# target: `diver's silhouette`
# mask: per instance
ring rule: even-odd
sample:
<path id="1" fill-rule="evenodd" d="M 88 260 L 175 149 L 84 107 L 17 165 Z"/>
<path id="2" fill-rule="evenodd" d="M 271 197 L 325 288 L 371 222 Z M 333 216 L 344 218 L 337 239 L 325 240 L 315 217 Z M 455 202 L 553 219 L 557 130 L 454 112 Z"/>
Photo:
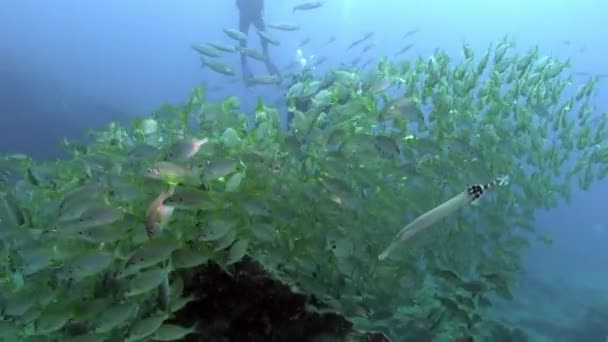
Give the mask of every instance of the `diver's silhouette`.
<path id="1" fill-rule="evenodd" d="M 236 4 L 239 10 L 239 30 L 248 36 L 249 29 L 252 23 L 259 31 L 265 31 L 266 27 L 263 17 L 264 0 L 237 0 Z M 263 53 L 267 70 L 271 74 L 280 76 L 278 69 L 270 59 L 268 49 L 268 42 L 262 39 L 261 41 Z M 249 68 L 246 55 L 241 52 L 241 66 L 244 80 L 247 81 L 253 76 Z M 240 41 L 240 47 L 243 48 L 247 47 L 247 41 Z"/>

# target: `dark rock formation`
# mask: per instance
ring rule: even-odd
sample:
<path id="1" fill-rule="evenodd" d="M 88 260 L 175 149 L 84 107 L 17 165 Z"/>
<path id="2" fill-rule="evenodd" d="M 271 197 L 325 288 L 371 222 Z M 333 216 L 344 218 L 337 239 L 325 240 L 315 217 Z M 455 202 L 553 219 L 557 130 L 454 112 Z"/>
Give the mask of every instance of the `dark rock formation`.
<path id="1" fill-rule="evenodd" d="M 205 326 L 201 335 L 190 334 L 184 341 L 227 342 L 277 342 L 340 341 L 344 340 L 353 341 L 380 342 L 389 341 L 382 333 L 354 331 L 352 323 L 338 313 L 323 313 L 307 311 L 306 306 L 312 302 L 311 297 L 304 294 L 295 293 L 286 285 L 275 279 L 258 263 L 251 259 L 246 259 L 231 266 L 230 274 L 214 263 L 210 263 L 194 271 L 185 281 L 184 296 L 194 295 L 199 299 L 191 302 L 177 313 L 173 322 L 186 326 L 191 326 L 197 323 Z"/>

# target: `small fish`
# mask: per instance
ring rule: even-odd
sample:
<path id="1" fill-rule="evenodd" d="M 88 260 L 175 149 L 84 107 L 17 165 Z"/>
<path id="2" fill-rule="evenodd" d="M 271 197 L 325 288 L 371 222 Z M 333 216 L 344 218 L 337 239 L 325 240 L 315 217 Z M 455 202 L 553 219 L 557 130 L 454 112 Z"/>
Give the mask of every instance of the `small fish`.
<path id="1" fill-rule="evenodd" d="M 21 317 L 28 311 L 37 304 L 36 299 L 31 293 L 23 292 L 18 292 L 17 294 L 4 298 L 0 301 L 1 307 L 0 305 L 2 315 L 5 316 Z"/>
<path id="2" fill-rule="evenodd" d="M 123 178 L 120 178 L 116 175 L 115 177 L 111 177 L 106 181 L 108 185 L 109 193 L 108 198 L 110 202 L 115 202 L 128 205 L 138 200 L 141 193 L 141 189 L 136 185 L 129 181 Z"/>
<path id="3" fill-rule="evenodd" d="M 184 286 L 185 286 L 183 277 L 182 277 L 178 274 L 174 274 L 170 283 L 170 292 L 172 297 L 178 297 L 182 295 L 184 291 Z"/>
<path id="4" fill-rule="evenodd" d="M 305 46 L 311 42 L 312 40 L 313 39 L 309 36 L 306 37 L 302 40 L 299 42 L 298 47 L 300 48 Z"/>
<path id="5" fill-rule="evenodd" d="M 164 323 L 157 330 L 152 337 L 152 340 L 157 341 L 173 341 L 182 340 L 184 337 L 197 331 L 196 326 L 191 327 L 187 328 L 177 325 L 168 323 Z"/>
<path id="6" fill-rule="evenodd" d="M 313 61 L 313 65 L 316 67 L 317 67 L 323 64 L 327 61 L 327 58 L 324 56 L 322 56 L 317 59 Z"/>
<path id="7" fill-rule="evenodd" d="M 212 192 L 203 191 L 196 188 L 188 187 L 177 187 L 175 191 L 163 201 L 163 205 L 172 207 L 176 209 L 185 210 L 211 210 L 218 209 L 218 203 Z"/>
<path id="8" fill-rule="evenodd" d="M 267 26 L 270 28 L 283 31 L 296 31 L 300 29 L 300 27 L 298 24 L 290 23 L 276 23 L 272 24 L 268 24 Z"/>
<path id="9" fill-rule="evenodd" d="M 125 302 L 115 305 L 111 305 L 105 310 L 95 317 L 93 323 L 94 333 L 106 333 L 125 324 L 129 319 L 137 314 L 139 308 L 137 302 Z"/>
<path id="10" fill-rule="evenodd" d="M 162 161 L 156 163 L 147 169 L 145 173 L 146 177 L 157 180 L 161 180 L 171 185 L 175 185 L 182 182 L 186 180 L 191 180 L 196 177 L 194 170 L 190 168 L 171 162 Z"/>
<path id="11" fill-rule="evenodd" d="M 367 52 L 376 46 L 375 45 L 374 43 L 369 43 L 371 44 L 367 44 L 362 50 L 362 54 L 363 53 Z"/>
<path id="12" fill-rule="evenodd" d="M 419 101 L 414 98 L 406 96 L 402 96 L 395 99 L 387 103 L 379 114 L 380 119 L 387 119 L 391 118 L 395 116 L 404 116 L 408 119 L 414 122 L 419 123 L 424 123 L 424 115 L 420 107 Z"/>
<path id="13" fill-rule="evenodd" d="M 104 189 L 100 184 L 96 183 L 89 183 L 81 186 L 71 191 L 65 195 L 59 205 L 60 211 L 65 209 L 70 206 L 83 201 L 87 201 L 94 197 L 96 197 L 103 193 Z"/>
<path id="14" fill-rule="evenodd" d="M 52 248 L 38 248 L 28 251 L 22 251 L 20 254 L 22 264 L 19 268 L 20 273 L 24 276 L 32 275 L 41 271 L 48 267 L 52 266 L 59 258 L 59 254 Z"/>
<path id="15" fill-rule="evenodd" d="M 394 54 L 396 55 L 394 56 L 398 56 L 404 54 L 410 50 L 413 46 L 413 44 L 407 44 Z"/>
<path id="16" fill-rule="evenodd" d="M 155 265 L 168 259 L 172 253 L 180 247 L 180 245 L 177 241 L 167 238 L 162 238 L 158 238 L 152 239 L 145 242 L 129 257 L 123 269 L 120 270 L 116 276 L 119 279 L 135 273 L 142 269 Z"/>
<path id="17" fill-rule="evenodd" d="M 478 200 L 487 190 L 497 186 L 502 186 L 507 184 L 508 178 L 504 176 L 498 178 L 487 184 L 478 184 L 467 187 L 467 189 L 459 194 L 436 207 L 423 214 L 407 225 L 399 232 L 391 243 L 378 257 L 379 260 L 385 260 L 398 246 L 411 238 L 421 231 L 429 227 L 454 212 Z"/>
<path id="18" fill-rule="evenodd" d="M 378 76 L 380 77 L 375 77 L 370 83 L 368 87 L 368 91 L 373 92 L 371 93 L 378 94 L 383 93 L 390 89 L 393 85 L 393 81 L 390 78 L 382 76 Z"/>
<path id="19" fill-rule="evenodd" d="M 324 2 L 322 1 L 310 1 L 312 2 L 307 2 L 297 5 L 293 7 L 293 12 L 306 10 L 310 10 L 318 8 L 322 6 L 323 6 Z"/>
<path id="20" fill-rule="evenodd" d="M 357 46 L 371 38 L 374 34 L 374 32 L 367 32 L 363 37 L 352 42 L 347 48 L 347 50 L 349 50 Z"/>
<path id="21" fill-rule="evenodd" d="M 348 239 L 344 238 L 338 238 L 333 240 L 331 245 L 331 249 L 334 255 L 338 258 L 347 258 L 353 255 L 355 248 L 353 242 Z"/>
<path id="22" fill-rule="evenodd" d="M 361 44 L 363 41 L 359 39 L 360 40 L 356 40 L 352 42 L 352 43 L 348 45 L 347 50 L 349 50 Z"/>
<path id="23" fill-rule="evenodd" d="M 277 241 L 278 237 L 278 233 L 274 226 L 270 224 L 264 223 L 253 223 L 250 227 L 251 232 L 254 237 L 259 240 L 264 242 L 271 243 Z"/>
<path id="24" fill-rule="evenodd" d="M 242 182 L 245 177 L 245 173 L 246 172 L 242 171 L 233 174 L 228 177 L 225 183 L 225 191 L 228 192 L 236 192 L 239 188 Z"/>
<path id="25" fill-rule="evenodd" d="M 418 29 L 413 29 L 411 30 L 406 32 L 402 38 L 403 39 L 407 38 L 408 37 L 413 35 L 418 32 Z"/>
<path id="26" fill-rule="evenodd" d="M 203 44 L 198 44 L 190 46 L 197 52 L 204 56 L 213 58 L 220 57 L 221 55 L 218 50 L 213 47 L 209 45 Z"/>
<path id="27" fill-rule="evenodd" d="M 337 178 L 326 176 L 322 176 L 318 179 L 325 187 L 330 194 L 330 199 L 337 204 L 341 205 L 354 204 L 353 201 L 355 199 L 355 195 L 352 190 L 348 184 L 342 180 Z"/>
<path id="28" fill-rule="evenodd" d="M 172 255 L 172 265 L 175 269 L 186 268 L 191 268 L 205 264 L 209 260 L 212 253 L 201 250 L 197 248 L 187 247 L 182 249 L 176 250 Z"/>
<path id="29" fill-rule="evenodd" d="M 174 211 L 174 207 L 169 206 L 164 204 L 164 201 L 174 193 L 175 186 L 171 186 L 169 190 L 161 193 L 159 195 L 150 205 L 146 212 L 145 221 L 146 232 L 149 238 L 156 236 L 166 226 Z"/>
<path id="30" fill-rule="evenodd" d="M 51 310 L 47 312 L 43 312 L 40 317 L 36 320 L 35 325 L 35 331 L 36 335 L 46 335 L 57 331 L 63 328 L 68 322 L 72 317 L 72 313 L 68 310 L 64 309 L 65 310 Z"/>
<path id="31" fill-rule="evenodd" d="M 203 167 L 203 172 L 202 176 L 204 181 L 207 182 L 213 181 L 225 177 L 238 170 L 241 161 L 234 159 L 220 159 L 213 161 L 209 162 L 206 166 Z"/>
<path id="32" fill-rule="evenodd" d="M 385 136 L 380 135 L 375 137 L 376 140 L 374 145 L 382 154 L 390 158 L 398 158 L 400 155 L 400 148 L 396 141 L 392 138 Z"/>
<path id="33" fill-rule="evenodd" d="M 87 324 L 105 310 L 107 310 L 109 306 L 113 304 L 108 298 L 101 297 L 103 298 L 97 298 L 81 302 L 75 304 L 74 313 L 74 317 L 70 323 L 83 324 Z"/>
<path id="34" fill-rule="evenodd" d="M 141 340 L 155 333 L 160 327 L 168 317 L 166 314 L 161 314 L 148 317 L 138 321 L 129 328 L 129 333 L 126 339 L 126 342 L 133 342 Z"/>
<path id="35" fill-rule="evenodd" d="M 223 29 L 223 31 L 226 35 L 232 39 L 236 40 L 240 42 L 246 42 L 248 38 L 247 35 L 240 31 L 236 29 Z"/>
<path id="36" fill-rule="evenodd" d="M 239 239 L 231 246 L 229 252 L 228 259 L 226 263 L 228 265 L 230 265 L 240 261 L 247 253 L 247 252 L 249 245 L 249 240 L 247 239 Z"/>
<path id="37" fill-rule="evenodd" d="M 199 151 L 201 147 L 209 142 L 208 138 L 204 138 L 200 139 L 196 138 L 192 138 L 188 139 L 184 139 L 178 140 L 172 144 L 167 153 L 164 160 L 173 162 L 178 161 L 182 162 L 191 158 L 196 155 Z"/>
<path id="38" fill-rule="evenodd" d="M 268 33 L 264 31 L 260 30 L 257 30 L 258 36 L 259 36 L 261 40 L 265 41 L 272 45 L 279 46 L 280 44 L 280 43 L 277 39 L 273 37 Z"/>
<path id="39" fill-rule="evenodd" d="M 201 65 L 204 69 L 204 67 L 208 67 L 215 72 L 218 73 L 228 76 L 233 76 L 236 74 L 234 70 L 230 67 L 220 62 L 208 59 L 205 58 L 201 56 Z"/>
<path id="40" fill-rule="evenodd" d="M 125 236 L 125 231 L 120 227 L 112 225 L 107 225 L 91 228 L 78 230 L 75 234 L 71 234 L 74 238 L 92 243 L 110 243 L 118 241 Z"/>
<path id="41" fill-rule="evenodd" d="M 265 203 L 256 198 L 248 198 L 246 197 L 241 199 L 240 204 L 245 211 L 246 211 L 248 215 L 253 216 L 270 216 L 270 210 L 269 206 Z"/>
<path id="42" fill-rule="evenodd" d="M 171 270 L 171 266 L 170 265 L 166 267 L 146 270 L 140 273 L 136 274 L 133 278 L 128 281 L 127 290 L 125 294 L 126 297 L 130 297 L 135 296 L 152 291 L 153 290 L 162 284 L 162 283 L 167 277 Z"/>
<path id="43" fill-rule="evenodd" d="M 217 42 L 209 42 L 208 45 L 220 51 L 225 52 L 232 53 L 236 52 L 236 47 L 234 46 L 229 45 Z"/>
<path id="44" fill-rule="evenodd" d="M 103 197 L 93 191 L 88 198 L 81 198 L 81 200 L 76 202 L 68 202 L 62 207 L 58 210 L 57 215 L 57 223 L 63 223 L 73 221 L 77 219 L 83 215 L 87 211 L 104 205 Z"/>
<path id="45" fill-rule="evenodd" d="M 267 58 L 264 54 L 256 50 L 250 48 L 244 47 L 238 49 L 241 54 L 246 55 L 246 56 L 251 58 L 262 62 L 266 62 Z"/>
<path id="46" fill-rule="evenodd" d="M 119 209 L 107 206 L 95 207 L 86 209 L 79 218 L 61 223 L 61 230 L 67 232 L 79 231 L 82 230 L 112 224 L 117 222 L 122 218 L 124 213 Z"/>
<path id="47" fill-rule="evenodd" d="M 246 82 L 251 85 L 278 85 L 282 82 L 282 78 L 280 76 L 276 75 L 256 75 L 246 80 L 248 81 Z"/>
<path id="48" fill-rule="evenodd" d="M 463 282 L 459 276 L 454 272 L 450 270 L 444 269 L 436 269 L 438 270 L 433 270 L 433 274 L 437 276 L 450 283 L 450 285 L 454 286 L 458 286 L 462 284 Z"/>
<path id="49" fill-rule="evenodd" d="M 236 227 L 238 222 L 234 220 L 225 220 L 217 218 L 209 220 L 207 227 L 205 227 L 203 233 L 198 240 L 203 241 L 207 241 L 207 242 L 220 240 L 224 236 L 235 227 Z"/>
<path id="50" fill-rule="evenodd" d="M 173 300 L 172 301 L 170 307 L 170 312 L 173 313 L 179 311 L 189 303 L 194 301 L 198 299 L 196 297 L 191 295 L 192 296 L 184 297 L 180 297 Z"/>
<path id="51" fill-rule="evenodd" d="M 62 279 L 74 281 L 79 281 L 85 278 L 99 274 L 111 265 L 116 260 L 116 256 L 111 253 L 99 250 L 95 250 L 78 255 L 75 259 L 69 261 L 62 266 L 58 276 Z"/>
<path id="52" fill-rule="evenodd" d="M 229 230 L 227 233 L 218 240 L 214 241 L 214 251 L 216 252 L 221 251 L 231 246 L 235 241 L 237 237 L 237 234 L 235 230 Z"/>

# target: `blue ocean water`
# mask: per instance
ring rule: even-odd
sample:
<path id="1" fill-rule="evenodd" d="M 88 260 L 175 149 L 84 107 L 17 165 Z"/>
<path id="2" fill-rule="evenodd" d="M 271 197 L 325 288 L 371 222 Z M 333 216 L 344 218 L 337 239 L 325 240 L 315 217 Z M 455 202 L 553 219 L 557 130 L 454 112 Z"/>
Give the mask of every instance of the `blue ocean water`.
<path id="1" fill-rule="evenodd" d="M 184 100 L 191 88 L 202 83 L 221 89 L 209 93 L 211 99 L 231 95 L 241 98 L 245 108 L 252 108 L 260 95 L 269 102 L 282 95 L 274 88 L 247 88 L 240 82 L 228 84 L 224 77 L 202 70 L 198 58 L 189 47 L 193 42 L 226 40 L 221 28 L 238 27 L 238 15 L 234 1 L 185 0 L 181 1 L 95 1 L 61 0 L 51 1 L 21 0 L 0 3 L 0 153 L 26 153 L 38 158 L 54 158 L 59 152 L 61 138 L 80 138 L 86 130 L 103 127 L 112 120 L 125 121 L 137 115 L 145 115 L 165 102 L 175 103 Z M 305 56 L 327 57 L 328 61 L 321 68 L 327 69 L 353 60 L 359 52 L 345 48 L 370 30 L 376 33 L 371 57 L 391 56 L 406 43 L 415 44 L 405 57 L 429 56 L 439 47 L 458 57 L 464 40 L 479 54 L 507 34 L 516 41 L 518 51 L 538 44 L 543 53 L 571 59 L 574 72 L 607 75 L 608 2 L 599 0 L 540 0 L 534 1 L 508 0 L 432 0 L 424 2 L 397 1 L 329 0 L 320 10 L 292 13 L 293 1 L 266 0 L 265 16 L 268 22 L 295 21 L 303 27 L 297 32 L 277 32 L 282 45 L 271 48 L 271 56 L 279 66 L 287 65 L 296 59 L 299 42 L 310 36 L 311 43 L 301 48 Z M 538 213 L 536 225 L 555 238 L 552 246 L 534 246 L 528 254 L 526 275 L 521 281 L 514 303 L 505 303 L 501 309 L 505 318 L 538 332 L 540 338 L 557 341 L 580 330 L 586 316 L 602 300 L 608 304 L 608 181 L 597 183 L 588 191 L 575 193 L 571 204 L 562 204 L 555 209 Z M 595 102 L 597 114 L 608 111 L 608 78 L 600 81 Z M 403 40 L 404 33 L 414 28 L 419 32 Z M 238 70 L 238 57 L 226 60 Z M 335 45 L 324 44 L 331 35 L 336 37 Z M 574 82 L 585 82 L 585 77 L 574 75 Z M 262 70 L 264 65 L 251 63 L 254 70 Z M 250 45 L 257 47 L 257 36 Z"/>

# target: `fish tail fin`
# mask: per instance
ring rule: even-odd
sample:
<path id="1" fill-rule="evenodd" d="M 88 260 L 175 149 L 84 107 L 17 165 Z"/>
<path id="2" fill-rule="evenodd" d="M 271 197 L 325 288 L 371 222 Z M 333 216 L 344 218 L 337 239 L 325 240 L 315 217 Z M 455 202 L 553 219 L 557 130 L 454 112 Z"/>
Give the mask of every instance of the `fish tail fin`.
<path id="1" fill-rule="evenodd" d="M 500 186 L 504 186 L 508 185 L 509 181 L 509 175 L 504 175 L 497 177 L 497 185 Z"/>
<path id="2" fill-rule="evenodd" d="M 508 185 L 509 181 L 509 176 L 507 175 L 501 175 L 490 182 L 482 186 L 484 191 L 497 186 L 504 186 Z"/>
<path id="3" fill-rule="evenodd" d="M 201 64 L 201 68 L 205 68 L 207 65 L 204 57 L 201 56 L 200 59 Z"/>

